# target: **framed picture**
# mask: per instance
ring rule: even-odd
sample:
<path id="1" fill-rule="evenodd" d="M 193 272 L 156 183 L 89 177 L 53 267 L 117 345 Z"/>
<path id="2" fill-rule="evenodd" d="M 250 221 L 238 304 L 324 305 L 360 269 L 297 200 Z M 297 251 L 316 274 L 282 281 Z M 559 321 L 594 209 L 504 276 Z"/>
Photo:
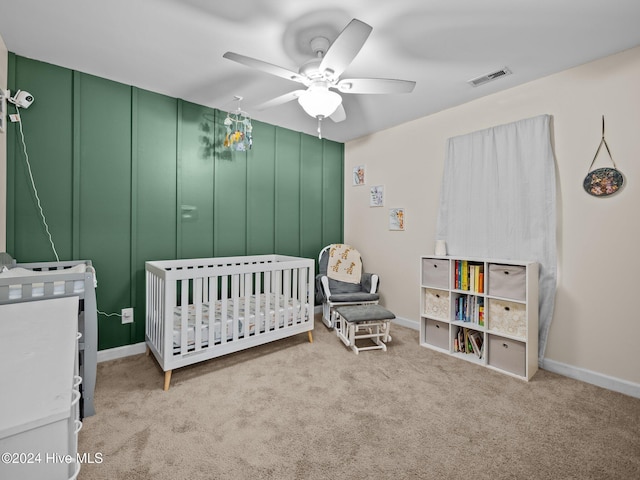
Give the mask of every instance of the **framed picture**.
<path id="1" fill-rule="evenodd" d="M 372 186 L 370 190 L 370 207 L 382 207 L 384 204 L 384 186 L 379 185 L 377 186 Z"/>
<path id="2" fill-rule="evenodd" d="M 400 231 L 405 231 L 405 220 L 406 222 L 405 213 L 405 208 L 390 208 L 389 211 L 389 230 Z"/>
<path id="3" fill-rule="evenodd" d="M 365 185 L 365 167 L 364 165 L 360 165 L 353 168 L 353 186 Z"/>

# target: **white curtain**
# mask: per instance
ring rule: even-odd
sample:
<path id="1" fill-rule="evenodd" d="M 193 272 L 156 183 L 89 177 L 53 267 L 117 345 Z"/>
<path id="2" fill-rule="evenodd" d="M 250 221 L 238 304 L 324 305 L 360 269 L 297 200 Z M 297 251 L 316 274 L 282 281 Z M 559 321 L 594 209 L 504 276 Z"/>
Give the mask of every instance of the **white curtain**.
<path id="1" fill-rule="evenodd" d="M 510 260 L 533 260 L 539 262 L 539 362 L 543 360 L 548 332 L 553 315 L 557 275 L 556 258 L 556 191 L 554 159 L 550 141 L 549 114 L 535 117 L 448 139 L 437 226 L 437 239 L 446 241 L 448 255 L 472 256 Z"/>

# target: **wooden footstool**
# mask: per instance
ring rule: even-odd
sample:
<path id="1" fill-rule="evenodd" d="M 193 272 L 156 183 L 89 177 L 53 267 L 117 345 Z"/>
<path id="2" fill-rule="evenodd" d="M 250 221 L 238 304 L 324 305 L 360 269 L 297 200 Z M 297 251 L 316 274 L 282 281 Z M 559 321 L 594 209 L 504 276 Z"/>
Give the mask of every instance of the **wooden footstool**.
<path id="1" fill-rule="evenodd" d="M 337 335 L 346 346 L 350 347 L 357 355 L 360 351 L 371 350 L 381 350 L 386 351 L 387 348 L 385 342 L 392 341 L 389 335 L 390 321 L 396 317 L 392 312 L 377 304 L 366 304 L 362 305 L 357 305 L 343 306 L 335 308 L 337 316 L 336 329 Z M 360 339 L 371 339 L 374 345 L 362 347 L 358 347 L 355 341 Z"/>

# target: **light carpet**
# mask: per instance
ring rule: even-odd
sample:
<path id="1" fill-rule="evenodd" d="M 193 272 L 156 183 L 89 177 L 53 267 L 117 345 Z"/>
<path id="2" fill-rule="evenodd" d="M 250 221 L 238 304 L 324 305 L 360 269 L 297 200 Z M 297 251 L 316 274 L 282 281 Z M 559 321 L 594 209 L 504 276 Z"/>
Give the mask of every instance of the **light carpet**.
<path id="1" fill-rule="evenodd" d="M 388 350 L 354 353 L 317 319 L 313 344 L 304 334 L 174 371 L 169 392 L 162 391 L 163 374 L 154 358 L 143 354 L 99 364 L 95 397 L 96 415 L 85 419 L 79 440 L 79 453 L 102 454 L 102 463 L 82 465 L 80 480 L 271 479 L 599 479 L 640 478 L 640 400 L 542 370 L 528 383 L 419 346 L 417 331 L 393 325 Z"/>

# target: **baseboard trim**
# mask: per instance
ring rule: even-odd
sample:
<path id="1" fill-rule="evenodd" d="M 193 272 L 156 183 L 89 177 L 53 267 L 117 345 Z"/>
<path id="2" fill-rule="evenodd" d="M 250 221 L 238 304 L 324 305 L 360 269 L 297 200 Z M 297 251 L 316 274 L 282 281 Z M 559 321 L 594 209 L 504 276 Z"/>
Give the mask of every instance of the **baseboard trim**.
<path id="1" fill-rule="evenodd" d="M 409 328 L 414 330 L 419 331 L 419 322 L 409 319 L 401 317 L 396 317 L 393 321 L 393 323 L 395 323 L 401 326 Z"/>
<path id="2" fill-rule="evenodd" d="M 107 361 L 126 357 L 143 353 L 146 351 L 146 342 L 140 342 L 140 343 L 118 347 L 104 350 L 97 351 L 97 361 L 98 363 Z"/>
<path id="3" fill-rule="evenodd" d="M 591 384 L 637 398 L 640 398 L 640 384 L 630 382 L 625 380 L 584 369 L 545 358 L 540 363 L 540 367 L 548 371 Z"/>
<path id="4" fill-rule="evenodd" d="M 543 359 L 540 363 L 540 368 L 577 380 L 640 399 L 640 384 L 635 383 L 577 367 L 559 362 L 549 359 Z M 400 317 L 396 317 L 393 323 L 419 331 L 419 322 L 413 320 Z"/>

